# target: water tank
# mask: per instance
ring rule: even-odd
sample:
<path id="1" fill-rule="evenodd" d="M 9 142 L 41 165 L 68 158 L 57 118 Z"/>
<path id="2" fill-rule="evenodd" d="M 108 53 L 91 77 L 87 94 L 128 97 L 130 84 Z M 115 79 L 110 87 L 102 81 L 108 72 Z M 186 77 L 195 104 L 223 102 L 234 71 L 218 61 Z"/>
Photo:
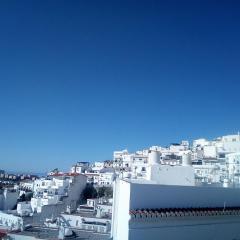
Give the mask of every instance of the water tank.
<path id="1" fill-rule="evenodd" d="M 160 155 L 158 151 L 154 150 L 151 150 L 149 153 L 148 157 L 148 161 L 149 165 L 159 164 L 160 159 Z"/>
<path id="2" fill-rule="evenodd" d="M 191 166 L 192 164 L 191 153 L 184 153 L 182 156 L 182 166 Z"/>

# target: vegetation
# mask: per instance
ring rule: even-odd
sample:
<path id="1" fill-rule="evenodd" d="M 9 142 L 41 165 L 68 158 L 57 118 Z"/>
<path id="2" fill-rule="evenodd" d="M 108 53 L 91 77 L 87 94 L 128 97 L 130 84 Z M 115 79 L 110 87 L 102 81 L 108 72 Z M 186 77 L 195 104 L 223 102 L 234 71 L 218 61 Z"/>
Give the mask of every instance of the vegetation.
<path id="1" fill-rule="evenodd" d="M 18 202 L 31 201 L 31 199 L 33 196 L 33 192 L 29 192 L 31 193 L 25 193 L 27 194 L 24 193 L 19 197 Z"/>
<path id="2" fill-rule="evenodd" d="M 113 191 L 112 187 L 104 187 L 106 186 L 96 188 L 91 184 L 87 184 L 85 188 L 82 193 L 82 199 L 85 203 L 87 199 L 94 198 L 103 198 L 101 197 L 112 198 L 113 196 Z"/>
<path id="3" fill-rule="evenodd" d="M 92 184 L 87 184 L 85 188 L 82 193 L 82 197 L 83 201 L 85 201 L 90 198 L 96 198 L 98 194 L 97 195 L 97 191 Z"/>
<path id="4" fill-rule="evenodd" d="M 101 198 L 101 197 L 112 198 L 113 196 L 113 191 L 112 187 L 108 187 L 102 186 L 104 187 L 99 187 L 97 191 L 98 193 L 98 197 Z"/>

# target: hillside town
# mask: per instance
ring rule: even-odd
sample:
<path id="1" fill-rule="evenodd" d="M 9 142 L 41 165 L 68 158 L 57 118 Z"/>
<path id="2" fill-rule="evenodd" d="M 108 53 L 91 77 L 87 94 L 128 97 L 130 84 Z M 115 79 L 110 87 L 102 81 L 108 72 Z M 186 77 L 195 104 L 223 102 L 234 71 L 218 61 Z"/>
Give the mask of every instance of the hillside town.
<path id="1" fill-rule="evenodd" d="M 141 194 L 146 194 L 153 184 L 158 185 L 185 186 L 205 186 L 213 189 L 222 188 L 237 189 L 240 185 L 240 134 L 228 135 L 209 140 L 203 138 L 195 140 L 191 143 L 185 140 L 178 143 L 173 143 L 166 147 L 153 146 L 133 152 L 127 150 L 113 151 L 113 159 L 100 162 L 89 162 L 79 161 L 70 166 L 68 172 L 61 172 L 61 166 L 57 166 L 44 177 L 29 175 L 16 175 L 10 174 L 0 169 L 0 235 L 2 239 L 66 239 L 70 238 L 81 239 L 135 239 L 126 236 L 129 230 L 127 226 L 123 226 L 123 221 L 119 222 L 123 215 L 118 211 L 131 203 L 138 205 L 137 209 L 141 208 L 139 201 L 135 203 L 132 197 L 128 199 L 129 194 L 123 192 L 131 186 L 137 183 L 139 187 L 142 186 Z M 136 229 L 141 227 L 142 222 L 138 227 L 135 219 L 143 213 L 133 210 L 130 216 Z M 127 215 L 132 209 L 126 209 Z M 121 203 L 119 199 L 124 198 Z M 121 225 L 121 234 L 119 229 Z M 120 205 L 125 202 L 124 206 Z"/>

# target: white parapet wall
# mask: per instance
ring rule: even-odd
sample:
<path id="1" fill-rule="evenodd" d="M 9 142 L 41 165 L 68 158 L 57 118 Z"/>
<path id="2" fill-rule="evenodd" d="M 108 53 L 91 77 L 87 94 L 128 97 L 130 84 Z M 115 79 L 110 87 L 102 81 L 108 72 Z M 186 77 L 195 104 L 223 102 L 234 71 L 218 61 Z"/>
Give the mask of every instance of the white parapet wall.
<path id="1" fill-rule="evenodd" d="M 198 187 L 194 186 L 185 186 L 161 185 L 150 181 L 128 180 L 117 180 L 114 186 L 114 194 L 113 211 L 112 230 L 111 234 L 114 240 L 159 240 L 161 235 L 163 239 L 173 240 L 178 239 L 190 240 L 194 239 L 199 240 L 213 240 L 211 239 L 225 240 L 240 239 L 240 233 L 239 229 L 240 223 L 240 190 L 231 188 Z M 161 214 L 152 214 L 157 209 L 169 209 L 169 216 L 161 217 Z M 189 216 L 182 215 L 180 208 L 189 211 Z M 137 214 L 133 219 L 131 214 L 136 212 L 140 211 L 141 215 Z M 224 209 L 231 209 L 225 211 Z"/>
<path id="2" fill-rule="evenodd" d="M 77 214 L 61 214 L 60 221 L 62 226 L 69 227 L 77 229 L 82 229 L 90 231 L 98 232 L 103 233 L 107 233 L 110 231 L 111 227 L 111 219 L 98 218 L 94 217 L 83 217 Z"/>
<path id="3" fill-rule="evenodd" d="M 155 182 L 159 184 L 168 185 L 174 185 L 191 186 L 195 186 L 194 169 L 192 166 L 172 166 L 156 164 L 152 165 L 147 168 L 147 179 Z"/>
<path id="4" fill-rule="evenodd" d="M 113 206 L 113 212 L 111 234 L 114 240 L 128 240 L 128 233 L 129 235 L 128 226 L 128 222 L 130 218 L 129 216 L 130 202 L 130 189 L 131 185 L 126 181 L 120 180 L 116 180 L 114 184 Z"/>

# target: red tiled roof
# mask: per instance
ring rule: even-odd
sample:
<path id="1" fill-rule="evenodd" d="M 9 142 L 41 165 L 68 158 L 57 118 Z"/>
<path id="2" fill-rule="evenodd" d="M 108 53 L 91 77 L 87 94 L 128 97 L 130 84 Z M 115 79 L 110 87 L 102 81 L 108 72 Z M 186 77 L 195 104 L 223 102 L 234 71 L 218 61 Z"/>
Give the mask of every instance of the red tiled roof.
<path id="1" fill-rule="evenodd" d="M 228 215 L 240 215 L 240 207 L 224 207 L 226 208 L 220 207 L 212 208 L 208 207 L 210 208 L 170 208 L 150 209 L 142 209 L 130 210 L 129 212 L 130 216 L 134 218 L 155 217 L 177 217 L 196 216 L 207 216 Z"/>

